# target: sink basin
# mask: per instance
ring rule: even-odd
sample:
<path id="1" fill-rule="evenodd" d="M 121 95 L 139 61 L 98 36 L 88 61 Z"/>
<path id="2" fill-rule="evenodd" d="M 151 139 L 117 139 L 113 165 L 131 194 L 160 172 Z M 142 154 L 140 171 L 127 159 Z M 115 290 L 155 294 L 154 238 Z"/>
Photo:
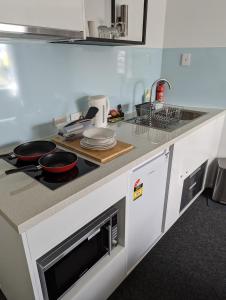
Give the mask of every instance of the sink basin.
<path id="1" fill-rule="evenodd" d="M 206 114 L 205 112 L 197 111 L 182 109 L 180 112 L 180 120 L 184 120 L 191 121 L 200 117 Z"/>
<path id="2" fill-rule="evenodd" d="M 144 109 L 142 103 L 142 109 L 139 108 L 139 111 L 137 111 L 137 117 L 125 121 L 130 123 L 135 124 L 141 125 L 165 131 L 171 132 L 181 127 L 206 114 L 206 112 L 191 110 L 183 109 L 179 107 L 173 106 L 168 106 L 158 110 L 149 112 L 146 107 Z"/>

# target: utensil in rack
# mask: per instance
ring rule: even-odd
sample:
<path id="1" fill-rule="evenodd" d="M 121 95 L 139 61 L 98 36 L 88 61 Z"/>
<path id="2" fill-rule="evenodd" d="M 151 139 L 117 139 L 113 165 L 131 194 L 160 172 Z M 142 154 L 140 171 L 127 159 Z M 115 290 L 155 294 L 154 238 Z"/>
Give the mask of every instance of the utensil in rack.
<path id="1" fill-rule="evenodd" d="M 77 120 L 69 123 L 67 124 L 61 129 L 60 130 L 58 134 L 64 137 L 68 140 L 81 137 L 84 130 L 85 130 L 91 126 L 92 126 L 92 120 L 96 115 L 98 112 L 98 108 L 94 107 L 90 107 L 84 119 Z"/>
<path id="2" fill-rule="evenodd" d="M 169 125 L 179 121 L 180 117 L 180 108 L 175 106 L 170 105 L 166 105 L 164 104 L 162 108 L 158 109 L 153 109 L 155 108 L 149 104 L 151 103 L 145 103 L 136 106 L 137 114 L 136 123 L 141 125 L 150 126 L 156 126 L 160 128 L 165 128 Z"/>

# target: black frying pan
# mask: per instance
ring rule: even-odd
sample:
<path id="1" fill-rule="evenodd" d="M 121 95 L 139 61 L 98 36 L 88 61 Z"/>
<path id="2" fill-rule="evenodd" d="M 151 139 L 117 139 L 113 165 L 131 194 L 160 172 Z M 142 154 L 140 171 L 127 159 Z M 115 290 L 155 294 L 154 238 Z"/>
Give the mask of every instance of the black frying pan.
<path id="1" fill-rule="evenodd" d="M 52 173 L 63 173 L 68 171 L 75 167 L 77 164 L 78 159 L 77 155 L 70 152 L 65 151 L 57 152 L 50 153 L 41 157 L 38 162 L 38 166 L 32 165 L 16 169 L 13 169 L 5 171 L 5 174 L 8 175 L 20 172 L 29 171 L 37 171 L 41 169 L 42 169 L 47 172 Z"/>
<path id="2" fill-rule="evenodd" d="M 35 161 L 39 159 L 40 157 L 53 151 L 56 149 L 56 144 L 50 141 L 30 141 L 32 142 L 27 142 L 20 145 L 15 148 L 12 153 L 4 154 L 0 155 L 0 159 L 1 158 L 8 156 L 10 158 L 18 158 L 19 160 L 26 161 Z"/>

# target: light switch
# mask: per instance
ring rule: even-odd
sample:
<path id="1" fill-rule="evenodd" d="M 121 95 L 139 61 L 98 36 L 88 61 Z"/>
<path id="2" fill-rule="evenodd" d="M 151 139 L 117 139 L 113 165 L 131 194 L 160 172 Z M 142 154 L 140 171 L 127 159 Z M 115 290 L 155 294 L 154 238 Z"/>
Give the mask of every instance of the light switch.
<path id="1" fill-rule="evenodd" d="M 183 53 L 181 56 L 181 66 L 190 66 L 191 64 L 191 53 Z"/>

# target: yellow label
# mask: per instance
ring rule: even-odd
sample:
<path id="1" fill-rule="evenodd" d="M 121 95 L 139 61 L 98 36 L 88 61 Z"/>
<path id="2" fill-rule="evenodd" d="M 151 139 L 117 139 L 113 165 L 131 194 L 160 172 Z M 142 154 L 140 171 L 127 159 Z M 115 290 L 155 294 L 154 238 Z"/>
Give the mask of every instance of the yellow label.
<path id="1" fill-rule="evenodd" d="M 137 200 L 139 198 L 143 195 L 143 184 L 140 184 L 140 185 L 134 188 L 133 197 L 133 201 Z"/>

